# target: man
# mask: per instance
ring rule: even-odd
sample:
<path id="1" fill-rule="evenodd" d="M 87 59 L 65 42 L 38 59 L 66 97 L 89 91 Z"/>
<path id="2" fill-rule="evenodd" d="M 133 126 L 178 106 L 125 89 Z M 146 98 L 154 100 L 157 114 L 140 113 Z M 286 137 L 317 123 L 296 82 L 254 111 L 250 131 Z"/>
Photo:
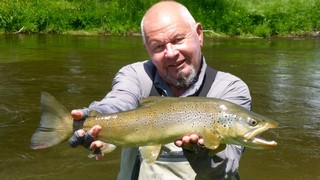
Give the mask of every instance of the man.
<path id="1" fill-rule="evenodd" d="M 114 79 L 112 90 L 99 102 L 93 102 L 88 108 L 81 110 L 73 110 L 71 114 L 75 120 L 80 120 L 84 118 L 91 109 L 104 113 L 112 113 L 137 108 L 139 105 L 139 100 L 149 96 L 154 86 L 157 93 L 162 96 L 171 96 L 182 97 L 198 95 L 204 84 L 210 76 L 206 75 L 207 65 L 201 51 L 203 43 L 203 34 L 201 24 L 195 22 L 188 10 L 182 5 L 176 2 L 170 1 L 163 1 L 154 5 L 147 11 L 142 20 L 141 25 L 144 46 L 150 57 L 151 61 L 139 62 L 125 66 L 119 71 Z M 200 177 L 205 177 L 211 179 L 230 179 L 238 177 L 238 169 L 240 157 L 244 147 L 233 145 L 227 145 L 220 148 L 213 154 L 203 146 L 203 140 L 197 134 L 187 134 L 174 142 L 164 146 L 164 152 L 156 162 L 150 165 L 140 161 L 138 148 L 127 148 L 122 150 L 122 154 L 120 171 L 118 179 L 165 179 L 192 179 Z M 214 81 L 209 84 L 208 92 L 204 96 L 224 99 L 236 103 L 250 110 L 251 98 L 248 88 L 245 83 L 238 78 L 230 74 L 222 72 L 217 72 Z M 97 125 L 88 131 L 95 138 L 102 129 Z M 93 149 L 99 148 L 106 144 L 100 141 L 95 141 L 89 146 Z M 83 134 L 84 130 L 78 130 L 78 134 Z M 96 158 L 100 159 L 102 154 L 98 154 Z"/>

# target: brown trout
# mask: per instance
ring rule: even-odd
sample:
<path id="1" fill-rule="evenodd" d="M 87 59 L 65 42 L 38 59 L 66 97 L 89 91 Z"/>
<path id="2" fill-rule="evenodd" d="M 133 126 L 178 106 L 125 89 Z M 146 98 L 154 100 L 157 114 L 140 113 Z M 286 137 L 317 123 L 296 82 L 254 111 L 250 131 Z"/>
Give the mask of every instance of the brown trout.
<path id="1" fill-rule="evenodd" d="M 133 110 L 110 114 L 102 114 L 92 111 L 89 116 L 84 122 L 84 129 L 87 130 L 95 125 L 99 125 L 103 128 L 99 135 L 99 140 L 115 145 L 109 148 L 108 152 L 113 151 L 115 146 L 129 147 L 141 147 L 142 157 L 148 160 L 148 162 L 154 162 L 160 153 L 162 145 L 170 143 L 186 134 L 193 133 L 197 134 L 203 137 L 205 147 L 213 150 L 217 148 L 220 143 L 239 145 L 255 149 L 265 149 L 274 147 L 278 144 L 274 141 L 267 141 L 257 136 L 268 129 L 277 127 L 277 122 L 248 110 L 236 104 L 220 99 L 200 97 L 150 97 L 141 100 L 139 107 Z M 31 149 L 44 149 L 58 144 L 72 136 L 73 130 L 73 121 L 68 110 L 53 97 L 47 93 L 42 93 L 41 98 L 42 112 L 40 124 L 31 139 Z"/>

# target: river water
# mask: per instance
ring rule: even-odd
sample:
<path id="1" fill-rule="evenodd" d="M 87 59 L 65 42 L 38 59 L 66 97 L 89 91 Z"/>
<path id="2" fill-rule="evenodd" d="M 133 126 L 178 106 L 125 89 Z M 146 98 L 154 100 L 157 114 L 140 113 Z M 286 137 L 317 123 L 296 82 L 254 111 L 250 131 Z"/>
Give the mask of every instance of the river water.
<path id="1" fill-rule="evenodd" d="M 115 74 L 123 65 L 148 58 L 141 41 L 141 37 L 135 36 L 83 36 L 61 35 L 0 35 L 0 175 L 1 179 L 115 179 L 119 168 L 120 149 L 107 155 L 102 162 L 87 158 L 87 151 L 82 148 L 72 149 L 65 143 L 46 150 L 34 151 L 29 148 L 30 137 L 38 125 L 41 111 L 40 102 L 40 93 L 44 91 L 53 95 L 69 109 L 85 107 L 93 101 L 101 99 L 111 89 L 111 81 Z M 255 150 L 247 149 L 240 163 L 240 174 L 243 179 L 263 179 L 320 179 L 320 42 L 320 38 L 262 39 L 216 39 L 206 38 L 203 52 L 209 64 L 219 70 L 229 72 L 238 76 L 248 84 L 253 98 L 253 111 L 272 118 L 279 122 L 279 128 L 267 132 L 264 137 L 278 142 L 278 147 L 271 150 Z"/>

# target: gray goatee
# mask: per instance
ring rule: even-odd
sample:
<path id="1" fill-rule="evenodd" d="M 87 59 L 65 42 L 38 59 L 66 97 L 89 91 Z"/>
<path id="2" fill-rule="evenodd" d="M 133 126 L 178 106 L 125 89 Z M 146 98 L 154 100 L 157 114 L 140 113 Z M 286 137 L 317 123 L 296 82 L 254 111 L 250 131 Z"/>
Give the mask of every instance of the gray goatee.
<path id="1" fill-rule="evenodd" d="M 173 85 L 179 88 L 183 87 L 187 87 L 190 86 L 197 75 L 195 67 L 192 64 L 190 72 L 187 76 L 184 76 L 178 79 L 176 79 L 169 75 L 167 75 L 168 80 L 170 80 Z M 178 74 L 180 74 L 182 70 L 179 70 Z"/>

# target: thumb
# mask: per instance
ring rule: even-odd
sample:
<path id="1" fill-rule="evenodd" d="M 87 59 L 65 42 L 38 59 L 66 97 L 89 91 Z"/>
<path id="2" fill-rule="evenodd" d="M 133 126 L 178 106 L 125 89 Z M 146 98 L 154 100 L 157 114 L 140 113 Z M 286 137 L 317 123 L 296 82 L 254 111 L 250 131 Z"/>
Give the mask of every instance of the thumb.
<path id="1" fill-rule="evenodd" d="M 82 120 L 84 117 L 84 112 L 82 110 L 78 109 L 74 110 L 72 110 L 71 113 L 72 118 L 75 120 Z"/>

